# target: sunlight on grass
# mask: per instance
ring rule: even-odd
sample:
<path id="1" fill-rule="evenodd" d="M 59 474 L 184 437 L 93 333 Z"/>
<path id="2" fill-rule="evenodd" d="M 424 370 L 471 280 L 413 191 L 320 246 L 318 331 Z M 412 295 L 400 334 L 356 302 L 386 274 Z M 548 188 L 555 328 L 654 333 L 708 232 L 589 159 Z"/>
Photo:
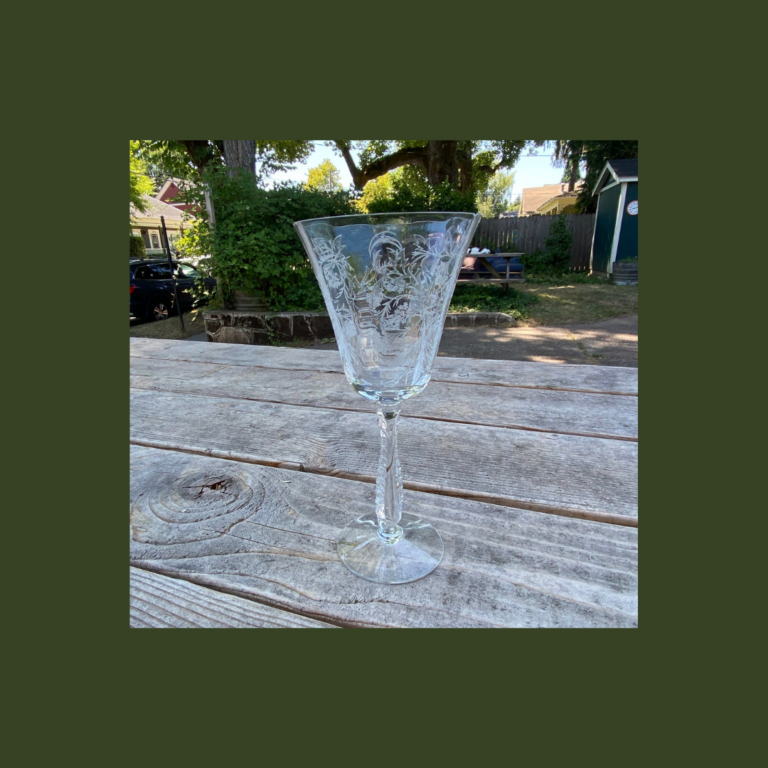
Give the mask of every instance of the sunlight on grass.
<path id="1" fill-rule="evenodd" d="M 522 325 L 558 325 L 593 322 L 638 312 L 638 286 L 616 286 L 604 280 L 582 278 L 576 282 L 569 282 L 565 279 L 522 284 L 510 289 L 509 294 L 505 296 L 500 285 L 457 285 L 449 312 L 501 312 L 514 316 Z"/>
<path id="2" fill-rule="evenodd" d="M 559 325 L 594 322 L 638 312 L 638 286 L 620 286 L 605 283 L 601 284 L 584 284 L 553 286 L 542 286 L 534 285 L 521 287 L 521 291 L 528 292 L 539 299 L 521 321 L 528 325 Z"/>
<path id="3" fill-rule="evenodd" d="M 457 313 L 478 312 L 501 312 L 522 320 L 530 306 L 538 301 L 537 297 L 533 295 L 522 293 L 515 288 L 510 287 L 508 294 L 504 294 L 501 285 L 457 285 L 450 304 L 449 312 Z"/>

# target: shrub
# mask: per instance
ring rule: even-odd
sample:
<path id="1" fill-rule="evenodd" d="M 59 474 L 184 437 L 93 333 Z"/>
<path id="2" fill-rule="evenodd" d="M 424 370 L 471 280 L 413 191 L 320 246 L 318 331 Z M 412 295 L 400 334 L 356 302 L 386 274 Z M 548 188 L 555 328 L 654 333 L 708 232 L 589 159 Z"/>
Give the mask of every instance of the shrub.
<path id="1" fill-rule="evenodd" d="M 392 192 L 390 196 L 371 200 L 367 205 L 369 213 L 376 213 L 420 211 L 450 211 L 477 212 L 477 207 L 474 192 L 462 193 L 446 183 L 431 187 L 425 184 L 417 189 L 408 185 L 402 180 L 396 177 L 392 182 Z"/>
<path id="2" fill-rule="evenodd" d="M 556 216 L 551 223 L 545 245 L 545 252 L 537 251 L 531 254 L 525 254 L 521 259 L 526 269 L 526 277 L 556 278 L 567 274 L 570 261 L 570 253 L 573 237 L 567 226 L 566 219 L 562 216 Z"/>
<path id="3" fill-rule="evenodd" d="M 140 235 L 130 234 L 130 259 L 142 259 L 146 257 L 146 248 L 143 239 Z"/>
<path id="4" fill-rule="evenodd" d="M 211 256 L 198 265 L 204 273 L 218 278 L 221 293 L 216 303 L 232 307 L 234 291 L 238 290 L 250 295 L 263 291 L 270 311 L 311 311 L 325 308 L 322 296 L 306 254 L 293 225 L 298 220 L 356 213 L 347 192 L 329 193 L 304 189 L 299 185 L 283 184 L 269 190 L 257 187 L 254 176 L 246 172 L 236 172 L 231 178 L 225 169 L 215 169 L 207 174 L 207 181 L 211 188 L 216 224 L 212 232 L 205 221 L 198 221 L 188 234 L 176 242 L 182 254 Z"/>
<path id="5" fill-rule="evenodd" d="M 550 226 L 548 238 L 545 241 L 545 246 L 547 250 L 547 257 L 552 269 L 556 273 L 564 273 L 568 268 L 570 260 L 570 251 L 573 241 L 573 237 L 568 227 L 564 216 L 557 215 Z"/>

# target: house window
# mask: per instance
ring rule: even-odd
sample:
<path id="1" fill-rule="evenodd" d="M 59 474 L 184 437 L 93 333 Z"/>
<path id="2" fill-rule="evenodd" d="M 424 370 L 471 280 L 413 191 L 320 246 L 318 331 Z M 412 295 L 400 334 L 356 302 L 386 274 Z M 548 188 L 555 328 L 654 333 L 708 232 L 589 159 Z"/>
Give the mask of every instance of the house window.
<path id="1" fill-rule="evenodd" d="M 155 232 L 151 234 L 152 247 L 155 249 L 159 249 L 160 247 L 158 236 Z"/>

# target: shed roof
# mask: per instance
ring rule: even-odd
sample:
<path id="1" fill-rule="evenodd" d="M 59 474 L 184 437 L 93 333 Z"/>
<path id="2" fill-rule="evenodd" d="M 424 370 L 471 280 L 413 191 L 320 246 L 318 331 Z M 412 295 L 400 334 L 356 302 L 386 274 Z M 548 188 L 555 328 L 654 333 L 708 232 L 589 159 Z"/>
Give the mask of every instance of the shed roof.
<path id="1" fill-rule="evenodd" d="M 630 159 L 611 160 L 609 162 L 616 175 L 621 179 L 638 176 L 638 158 L 634 158 Z"/>
<path id="2" fill-rule="evenodd" d="M 603 169 L 599 177 L 592 194 L 598 194 L 606 183 L 638 180 L 638 158 L 629 159 L 609 160 Z"/>

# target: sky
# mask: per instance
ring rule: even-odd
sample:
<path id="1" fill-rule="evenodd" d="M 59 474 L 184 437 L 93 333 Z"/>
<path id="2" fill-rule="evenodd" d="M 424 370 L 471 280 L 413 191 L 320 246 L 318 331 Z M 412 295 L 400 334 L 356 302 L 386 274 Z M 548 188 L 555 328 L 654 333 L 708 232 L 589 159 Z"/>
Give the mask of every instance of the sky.
<path id="1" fill-rule="evenodd" d="M 521 155 L 514 169 L 515 173 L 515 179 L 512 191 L 512 200 L 516 199 L 524 188 L 560 183 L 564 169 L 553 167 L 551 151 L 543 148 L 538 148 L 536 156 Z M 352 179 L 348 169 L 342 157 L 321 141 L 315 141 L 315 150 L 308 160 L 306 164 L 297 165 L 293 171 L 282 172 L 274 174 L 273 181 L 288 180 L 300 182 L 306 182 L 309 169 L 318 165 L 327 159 L 331 160 L 340 172 L 341 182 L 347 188 L 352 187 Z"/>

